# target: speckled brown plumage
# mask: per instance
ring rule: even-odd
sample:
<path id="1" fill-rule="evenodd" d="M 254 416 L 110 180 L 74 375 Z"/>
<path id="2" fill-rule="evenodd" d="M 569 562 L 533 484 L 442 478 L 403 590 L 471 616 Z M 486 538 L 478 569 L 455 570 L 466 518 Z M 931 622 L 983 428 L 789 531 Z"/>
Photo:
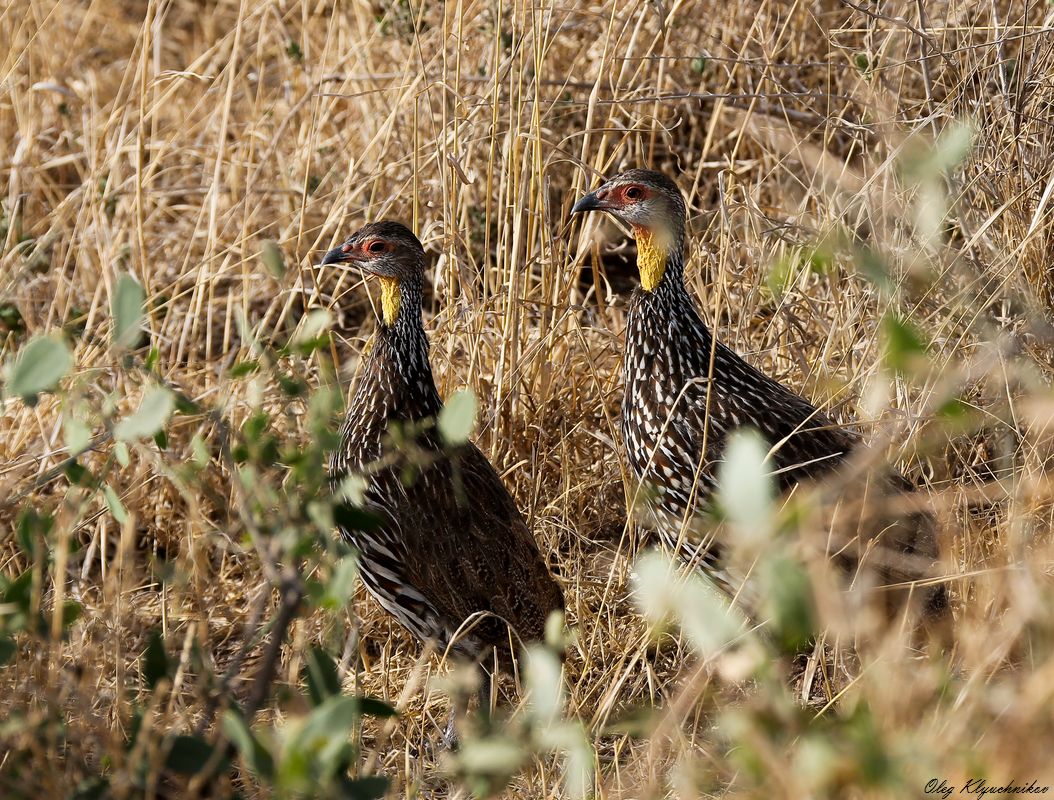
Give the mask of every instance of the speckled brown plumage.
<path id="1" fill-rule="evenodd" d="M 478 658 L 492 648 L 508 653 L 509 624 L 520 641 L 542 640 L 548 614 L 563 607 L 562 592 L 549 572 L 532 535 L 505 486 L 485 456 L 471 442 L 452 451 L 442 443 L 433 423 L 442 406 L 433 380 L 420 308 L 425 253 L 416 237 L 399 223 L 383 222 L 365 226 L 327 256 L 323 263 L 351 262 L 366 272 L 398 283 L 395 316 L 382 321 L 343 426 L 340 446 L 330 465 L 335 481 L 353 471 L 367 475 L 366 502 L 382 521 L 378 529 L 340 531 L 359 551 L 361 576 L 369 592 L 415 636 L 469 658 Z M 413 469 L 386 445 L 392 428 L 417 427 L 416 447 L 420 449 Z"/>
<path id="2" fill-rule="evenodd" d="M 628 315 L 623 371 L 624 393 L 621 424 L 629 465 L 648 495 L 646 505 L 664 543 L 689 562 L 696 563 L 731 595 L 740 590 L 741 578 L 729 574 L 722 541 L 696 540 L 686 529 L 715 489 L 715 469 L 732 430 L 752 426 L 773 446 L 774 473 L 782 491 L 840 466 L 860 441 L 857 434 L 838 425 L 808 401 L 768 377 L 714 338 L 698 313 L 684 285 L 685 205 L 681 192 L 667 176 L 648 170 L 631 170 L 621 174 L 575 204 L 575 212 L 602 210 L 618 216 L 636 232 L 642 286 L 634 291 Z M 931 529 L 898 545 L 898 549 L 935 559 L 936 550 Z"/>

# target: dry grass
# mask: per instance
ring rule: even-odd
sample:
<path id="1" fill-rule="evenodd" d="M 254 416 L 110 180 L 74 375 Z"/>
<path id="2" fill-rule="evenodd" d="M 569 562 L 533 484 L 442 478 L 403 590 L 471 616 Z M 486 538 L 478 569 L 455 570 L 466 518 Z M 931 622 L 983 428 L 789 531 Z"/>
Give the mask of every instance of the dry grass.
<path id="1" fill-rule="evenodd" d="M 0 729 L 0 787 L 8 796 L 66 795 L 83 777 L 106 771 L 120 797 L 138 794 L 122 752 L 147 634 L 158 625 L 180 666 L 171 689 L 147 711 L 156 730 L 191 730 L 204 714 L 207 675 L 194 664 L 226 671 L 258 604 L 278 602 L 233 513 L 230 475 L 214 463 L 208 492 L 186 491 L 171 467 L 189 458 L 191 434 L 215 435 L 207 420 L 190 416 L 174 421 L 167 453 L 143 446 L 107 478 L 132 517 L 122 528 L 98 494 L 73 502 L 65 479 L 33 484 L 63 460 L 62 406 L 112 396 L 128 411 L 143 391 L 108 349 L 110 299 L 118 271 L 130 270 L 145 284 L 161 373 L 238 426 L 259 404 L 285 419 L 292 436 L 304 436 L 302 410 L 265 381 L 231 380 L 228 367 L 249 354 L 238 321 L 242 316 L 266 339 L 285 342 L 308 307 L 333 307 L 338 320 L 332 355 L 350 381 L 374 324 L 367 290 L 313 267 L 322 251 L 364 221 L 388 216 L 413 223 L 434 262 L 426 314 L 441 394 L 472 387 L 483 409 L 479 443 L 503 473 L 562 579 L 577 640 L 566 661 L 570 714 L 586 723 L 597 748 L 598 796 L 921 796 L 927 779 L 1054 784 L 1054 686 L 1050 452 L 1052 334 L 1050 265 L 1054 46 L 1048 6 L 1003 2 L 802 2 L 366 3 L 153 0 L 121 4 L 12 0 L 0 15 L 0 170 L 4 182 L 0 304 L 21 314 L 0 345 L 3 361 L 30 335 L 65 326 L 75 344 L 76 375 L 33 408 L 7 398 L 0 424 L 0 494 L 56 512 L 54 584 L 37 584 L 45 598 L 76 596 L 85 610 L 68 635 L 26 643 L 0 672 L 0 708 L 31 723 Z M 786 705 L 778 691 L 738 683 L 728 663 L 703 664 L 676 638 L 653 646 L 627 595 L 637 532 L 627 528 L 618 429 L 620 339 L 633 263 L 614 227 L 566 225 L 568 207 L 595 176 L 645 164 L 673 173 L 689 197 L 695 243 L 689 284 L 717 333 L 761 368 L 847 419 L 860 419 L 879 449 L 926 487 L 941 516 L 957 622 L 954 657 L 921 657 L 877 643 L 844 694 L 817 716 Z M 405 712 L 392 732 L 367 731 L 366 761 L 394 780 L 393 797 L 420 783 L 444 793 L 415 749 L 441 725 L 447 701 L 420 687 L 440 667 L 362 595 L 342 614 L 315 611 L 294 621 L 264 721 L 302 712 L 291 697 L 308 643 L 345 640 L 346 688 L 397 700 Z M 904 165 L 938 133 L 967 117 L 976 127 L 975 146 L 962 167 L 920 185 Z M 890 311 L 907 317 L 932 342 L 927 368 L 894 378 L 881 367 L 882 319 Z M 560 771 L 541 757 L 513 780 L 510 797 L 560 796 Z M 11 503 L 1 507 L 0 570 L 11 578 L 32 565 L 18 545 Z M 653 703 L 667 709 L 650 739 L 608 729 L 626 711 Z M 891 290 L 869 278 L 846 232 L 883 257 Z M 277 240 L 291 269 L 279 279 L 261 267 L 263 241 Z M 954 425 L 934 414 L 955 396 L 970 413 Z M 835 242 L 824 271 L 807 268 L 820 243 Z M 786 289 L 775 296 L 765 287 L 775 265 L 787 272 Z M 923 245 L 915 218 L 944 232 L 937 244 Z M 83 463 L 97 470 L 113 456 L 106 441 Z M 44 724 L 58 713 L 68 727 L 60 737 Z M 252 797 L 257 791 L 243 770 L 235 780 Z"/>

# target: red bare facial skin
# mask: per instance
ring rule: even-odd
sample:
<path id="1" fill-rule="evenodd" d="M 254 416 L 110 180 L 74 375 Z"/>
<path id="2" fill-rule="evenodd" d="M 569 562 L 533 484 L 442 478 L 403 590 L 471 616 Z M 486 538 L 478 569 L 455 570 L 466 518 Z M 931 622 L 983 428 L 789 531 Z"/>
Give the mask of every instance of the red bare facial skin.
<path id="1" fill-rule="evenodd" d="M 596 193 L 596 198 L 606 208 L 610 210 L 619 210 L 638 202 L 647 200 L 651 196 L 651 191 L 645 187 L 637 184 L 630 184 L 625 186 L 618 187 L 612 190 L 602 190 Z"/>

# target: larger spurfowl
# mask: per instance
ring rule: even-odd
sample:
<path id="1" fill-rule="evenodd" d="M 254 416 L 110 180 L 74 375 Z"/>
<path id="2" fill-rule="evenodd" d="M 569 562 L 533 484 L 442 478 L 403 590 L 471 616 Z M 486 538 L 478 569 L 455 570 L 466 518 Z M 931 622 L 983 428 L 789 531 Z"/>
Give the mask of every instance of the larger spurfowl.
<path id="1" fill-rule="evenodd" d="M 605 211 L 629 226 L 636 241 L 640 287 L 635 290 L 629 307 L 623 368 L 624 396 L 620 420 L 628 461 L 641 486 L 647 489 L 647 506 L 663 542 L 689 563 L 698 564 L 720 588 L 734 596 L 741 588 L 742 576 L 730 574 L 724 543 L 692 535 L 692 521 L 715 489 L 715 469 L 731 431 L 748 425 L 757 429 L 773 447 L 774 472 L 782 490 L 838 467 L 859 444 L 859 436 L 838 425 L 812 404 L 759 371 L 714 337 L 698 313 L 685 287 L 686 206 L 682 193 L 671 179 L 655 170 L 631 169 L 614 177 L 573 205 L 572 213 Z M 922 571 L 886 570 L 892 583 L 923 577 L 937 554 L 931 524 L 922 523 L 909 533 L 895 533 L 897 555 L 925 565 Z M 927 589 L 926 605 L 933 610 L 944 607 L 944 587 Z M 906 482 L 897 475 L 888 480 L 902 489 Z"/>
<path id="2" fill-rule="evenodd" d="M 509 655 L 509 626 L 521 641 L 541 640 L 549 613 L 563 608 L 562 591 L 551 575 L 533 537 L 510 494 L 485 456 L 471 442 L 453 450 L 443 443 L 434 423 L 443 406 L 434 384 L 421 310 L 425 255 L 421 243 L 411 231 L 397 222 L 385 221 L 367 224 L 324 257 L 323 265 L 346 265 L 380 281 L 382 319 L 342 430 L 340 446 L 332 458 L 331 473 L 336 483 L 351 471 L 367 478 L 366 503 L 382 522 L 377 529 L 339 531 L 360 553 L 360 575 L 371 595 L 417 638 L 468 659 L 479 659 L 496 647 L 501 657 Z M 390 433 L 399 426 L 414 439 L 412 465 L 390 444 Z"/>

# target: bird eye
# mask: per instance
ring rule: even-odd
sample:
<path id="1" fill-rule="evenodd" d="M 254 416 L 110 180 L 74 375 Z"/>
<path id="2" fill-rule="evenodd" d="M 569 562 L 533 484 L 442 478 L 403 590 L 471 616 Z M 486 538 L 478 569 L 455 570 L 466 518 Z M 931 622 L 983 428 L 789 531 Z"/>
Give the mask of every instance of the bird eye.
<path id="1" fill-rule="evenodd" d="M 385 243 L 379 240 L 375 240 L 374 242 L 370 243 L 368 247 L 368 251 L 372 253 L 382 253 L 385 249 Z"/>
<path id="2" fill-rule="evenodd" d="M 624 192 L 626 199 L 633 201 L 640 200 L 643 196 L 643 191 L 640 187 L 634 186 L 630 186 Z"/>

